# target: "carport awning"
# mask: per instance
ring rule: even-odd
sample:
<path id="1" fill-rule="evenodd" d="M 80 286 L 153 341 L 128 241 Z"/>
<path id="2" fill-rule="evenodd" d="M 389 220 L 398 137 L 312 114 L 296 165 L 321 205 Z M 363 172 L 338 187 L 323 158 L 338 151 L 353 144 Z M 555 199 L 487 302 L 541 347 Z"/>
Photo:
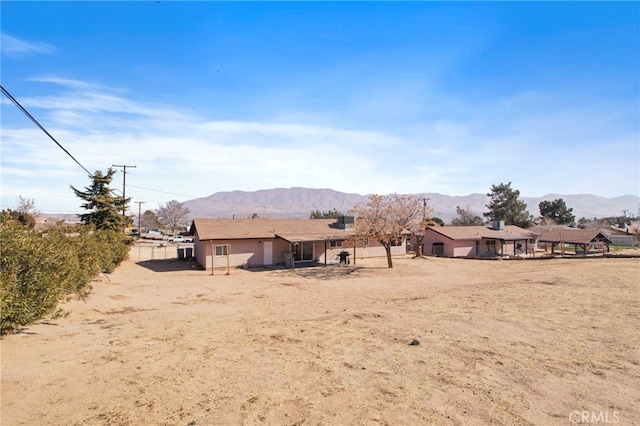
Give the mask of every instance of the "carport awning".
<path id="1" fill-rule="evenodd" d="M 532 240 L 532 236 L 498 236 L 492 237 L 486 236 L 488 237 L 482 237 L 482 239 L 500 240 L 503 241 L 515 241 Z"/>
<path id="2" fill-rule="evenodd" d="M 321 242 L 337 240 L 343 240 L 350 239 L 353 235 L 346 235 L 343 233 L 338 235 L 334 234 L 329 235 L 307 234 L 276 234 L 276 236 L 286 241 L 291 243 L 308 242 Z"/>

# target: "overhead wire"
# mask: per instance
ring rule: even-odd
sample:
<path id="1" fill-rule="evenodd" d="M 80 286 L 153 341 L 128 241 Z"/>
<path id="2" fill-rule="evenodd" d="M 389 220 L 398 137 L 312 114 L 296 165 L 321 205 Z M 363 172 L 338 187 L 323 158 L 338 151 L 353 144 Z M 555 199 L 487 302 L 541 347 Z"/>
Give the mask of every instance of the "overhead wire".
<path id="1" fill-rule="evenodd" d="M 26 116 L 39 128 L 61 149 L 78 165 L 87 173 L 89 177 L 94 177 L 94 174 L 90 172 L 65 148 L 28 112 L 1 84 L 0 89 L 5 96 Z M 234 202 L 225 200 L 218 200 L 207 197 L 199 197 L 188 195 L 175 193 L 132 185 L 128 185 L 132 187 L 162 193 L 195 199 L 200 198 L 208 201 L 246 206 L 256 206 L 255 204 Z M 288 209 L 269 205 L 270 208 L 286 210 Z M 267 205 L 263 205 L 263 207 L 267 207 Z"/>
<path id="2" fill-rule="evenodd" d="M 91 177 L 94 177 L 93 173 L 89 172 L 73 155 L 65 148 L 43 127 L 22 105 L 0 84 L 0 89 L 5 96 L 19 109 L 39 128 L 60 148 Z"/>

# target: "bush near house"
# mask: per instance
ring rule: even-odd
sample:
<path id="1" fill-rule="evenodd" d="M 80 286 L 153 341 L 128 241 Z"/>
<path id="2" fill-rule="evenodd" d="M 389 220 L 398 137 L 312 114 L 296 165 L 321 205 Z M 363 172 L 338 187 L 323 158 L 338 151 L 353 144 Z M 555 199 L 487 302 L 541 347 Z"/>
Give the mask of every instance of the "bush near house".
<path id="1" fill-rule="evenodd" d="M 0 334 L 15 332 L 21 327 L 31 324 L 47 316 L 56 317 L 63 313 L 58 307 L 58 302 L 73 293 L 82 298 L 90 293 L 92 280 L 100 272 L 110 273 L 128 256 L 129 248 L 133 240 L 116 231 L 97 230 L 90 226 L 60 226 L 42 233 L 31 230 L 19 222 L 3 214 L 0 224 L 0 241 L 2 245 L 0 253 Z"/>

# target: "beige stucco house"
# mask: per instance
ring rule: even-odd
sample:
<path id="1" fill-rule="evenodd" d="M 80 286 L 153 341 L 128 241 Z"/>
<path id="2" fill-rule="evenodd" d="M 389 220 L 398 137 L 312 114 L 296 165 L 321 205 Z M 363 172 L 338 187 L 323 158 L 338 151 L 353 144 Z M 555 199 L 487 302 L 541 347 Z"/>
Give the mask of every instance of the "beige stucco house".
<path id="1" fill-rule="evenodd" d="M 358 258 L 387 256 L 384 247 L 376 241 L 365 239 L 355 239 L 354 220 L 348 216 L 334 219 L 193 219 L 190 232 L 195 238 L 194 246 L 195 256 L 199 264 L 207 269 L 227 267 L 227 262 L 230 267 L 250 267 L 279 265 L 290 267 L 297 265 L 318 263 L 323 264 L 338 263 L 340 259 L 355 263 Z M 406 254 L 405 240 L 392 249 L 392 255 Z"/>
<path id="2" fill-rule="evenodd" d="M 445 226 L 427 227 L 423 242 L 423 252 L 428 255 L 433 255 L 451 257 L 481 257 L 522 254 L 529 254 L 533 249 L 533 241 L 534 235 L 527 230 L 513 225 L 505 225 L 501 221 L 491 226 Z"/>

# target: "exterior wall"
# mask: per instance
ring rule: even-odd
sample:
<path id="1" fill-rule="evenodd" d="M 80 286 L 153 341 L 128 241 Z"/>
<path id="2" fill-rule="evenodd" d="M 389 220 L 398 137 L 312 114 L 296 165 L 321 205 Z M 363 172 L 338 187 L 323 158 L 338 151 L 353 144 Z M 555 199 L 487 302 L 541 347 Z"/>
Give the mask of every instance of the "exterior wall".
<path id="1" fill-rule="evenodd" d="M 273 246 L 272 253 L 272 265 L 281 265 L 285 264 L 285 253 L 291 252 L 291 244 L 283 239 L 267 239 L 227 240 L 201 241 L 196 238 L 194 250 L 197 262 L 206 269 L 212 269 L 212 246 L 230 244 L 229 266 L 233 268 L 245 265 L 252 267 L 263 266 L 265 242 L 272 242 Z M 387 255 L 383 246 L 376 241 L 371 240 L 369 246 L 365 247 L 362 241 L 358 241 L 356 248 L 356 259 L 370 257 L 382 257 Z M 353 241 L 345 240 L 342 247 L 331 248 L 328 241 L 326 245 L 326 255 L 327 263 L 334 263 L 338 261 L 340 252 L 345 251 L 350 253 L 349 262 L 354 263 L 353 255 L 354 247 Z M 325 263 L 325 242 L 315 242 L 313 249 L 314 262 Z M 227 268 L 227 256 L 213 257 L 214 268 Z M 391 255 L 402 255 L 406 253 L 406 248 L 403 244 L 392 248 Z"/>
<path id="2" fill-rule="evenodd" d="M 442 243 L 444 251 L 442 256 L 450 257 L 454 257 L 454 252 L 452 242 L 450 239 L 440 234 L 430 230 L 426 230 L 423 242 L 424 249 L 423 254 L 427 255 L 431 255 L 433 252 L 433 247 L 434 243 Z"/>
<path id="3" fill-rule="evenodd" d="M 449 240 L 451 246 L 452 256 L 455 257 L 470 257 L 476 256 L 476 240 L 463 240 L 453 241 Z"/>
<path id="4" fill-rule="evenodd" d="M 207 266 L 210 267 L 210 263 L 208 266 L 206 259 L 210 256 L 210 252 L 207 252 L 206 246 L 206 242 L 201 241 L 196 237 L 194 245 L 194 251 L 195 257 L 198 263 L 203 267 L 207 268 Z"/>
<path id="5" fill-rule="evenodd" d="M 202 241 L 196 240 L 195 246 L 196 258 L 199 264 L 207 269 L 211 269 L 212 265 L 212 250 L 214 246 L 223 245 L 230 245 L 229 258 L 229 267 L 238 267 L 247 264 L 249 267 L 262 266 L 264 261 L 264 250 L 265 242 L 273 242 L 272 257 L 272 264 L 280 264 L 284 263 L 284 253 L 290 250 L 289 243 L 279 239 L 248 239 L 246 240 L 226 240 Z M 227 256 L 214 256 L 213 261 L 215 268 L 227 268 Z"/>
<path id="6" fill-rule="evenodd" d="M 517 244 L 521 244 L 523 252 L 530 250 L 532 246 L 530 242 L 524 241 L 531 238 L 525 236 L 520 240 L 503 241 L 489 237 L 484 237 L 480 240 L 472 239 L 452 239 L 433 230 L 427 228 L 423 242 L 425 255 L 433 255 L 433 244 L 442 244 L 442 256 L 451 257 L 465 257 L 505 255 L 511 255 L 515 254 Z"/>
<path id="7" fill-rule="evenodd" d="M 488 243 L 488 239 L 482 239 L 478 247 L 478 256 L 494 256 L 501 253 L 502 249 L 502 242 L 499 240 L 495 240 L 495 251 L 490 251 Z M 504 254 L 509 254 L 505 252 Z"/>
<path id="8" fill-rule="evenodd" d="M 363 241 L 360 240 L 355 247 L 355 261 L 362 258 L 381 257 L 386 257 L 386 250 L 379 242 L 372 240 L 369 241 L 369 245 L 365 247 Z M 330 248 L 327 242 L 327 264 L 338 260 L 339 252 L 346 251 L 350 254 L 349 261 L 354 264 L 354 245 L 353 241 L 343 241 L 343 247 Z M 316 250 L 315 255 L 319 263 L 324 263 L 325 259 L 324 252 L 324 242 L 316 243 L 315 248 Z M 406 254 L 406 247 L 404 243 L 403 245 L 391 247 L 391 252 L 392 256 L 402 255 Z"/>
<path id="9" fill-rule="evenodd" d="M 343 251 L 347 251 L 352 253 L 353 244 L 344 240 L 343 247 L 337 247 L 331 248 L 329 242 L 327 242 L 326 247 L 326 263 L 334 263 L 339 260 L 338 258 L 339 254 Z M 317 262 L 321 263 L 325 262 L 325 242 L 319 242 L 314 244 L 314 256 Z"/>
<path id="10" fill-rule="evenodd" d="M 487 248 L 485 241 L 480 241 L 480 245 L 478 247 L 478 254 L 476 254 L 476 240 L 452 240 L 434 231 L 428 229 L 425 233 L 425 236 L 423 241 L 424 247 L 424 255 L 431 255 L 433 252 L 433 247 L 434 243 L 439 243 L 443 244 L 443 256 L 448 257 L 473 257 L 477 255 L 481 255 L 486 254 Z M 496 242 L 499 252 L 499 241 Z"/>

